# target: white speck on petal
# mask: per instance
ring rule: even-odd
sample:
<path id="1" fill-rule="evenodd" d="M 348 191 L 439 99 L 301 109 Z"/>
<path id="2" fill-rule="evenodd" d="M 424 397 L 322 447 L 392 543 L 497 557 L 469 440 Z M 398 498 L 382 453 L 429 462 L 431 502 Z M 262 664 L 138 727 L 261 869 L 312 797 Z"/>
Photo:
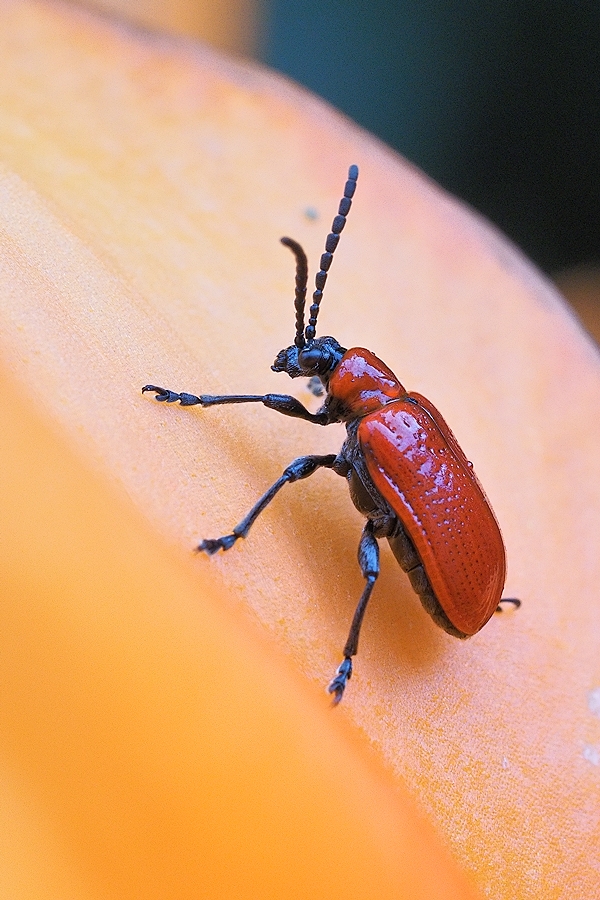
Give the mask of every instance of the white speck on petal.
<path id="1" fill-rule="evenodd" d="M 598 687 L 588 692 L 588 707 L 591 713 L 596 716 L 600 717 L 600 687 Z"/>
<path id="2" fill-rule="evenodd" d="M 585 745 L 583 751 L 583 757 L 589 762 L 596 766 L 600 766 L 600 749 L 593 745 Z"/>

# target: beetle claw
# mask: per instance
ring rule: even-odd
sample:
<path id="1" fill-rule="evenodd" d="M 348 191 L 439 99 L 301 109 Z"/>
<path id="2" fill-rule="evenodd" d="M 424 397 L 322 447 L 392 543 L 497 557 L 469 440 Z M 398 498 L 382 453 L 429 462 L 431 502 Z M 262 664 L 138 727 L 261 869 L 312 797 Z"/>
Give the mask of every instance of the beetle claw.
<path id="1" fill-rule="evenodd" d="M 238 538 L 238 536 L 234 534 L 230 534 L 217 539 L 206 539 L 201 542 L 196 549 L 197 552 L 204 552 L 210 555 L 212 555 L 222 549 L 224 551 L 230 549 Z"/>
<path id="2" fill-rule="evenodd" d="M 157 386 L 148 384 L 142 388 L 142 393 L 153 391 L 156 395 L 154 400 L 171 403 L 177 401 L 181 395 L 167 389 Z"/>
<path id="3" fill-rule="evenodd" d="M 334 695 L 332 699 L 332 706 L 338 705 L 341 700 L 347 683 L 352 675 L 352 659 L 346 656 L 337 670 L 336 675 L 329 685 L 327 689 L 329 693 Z"/>

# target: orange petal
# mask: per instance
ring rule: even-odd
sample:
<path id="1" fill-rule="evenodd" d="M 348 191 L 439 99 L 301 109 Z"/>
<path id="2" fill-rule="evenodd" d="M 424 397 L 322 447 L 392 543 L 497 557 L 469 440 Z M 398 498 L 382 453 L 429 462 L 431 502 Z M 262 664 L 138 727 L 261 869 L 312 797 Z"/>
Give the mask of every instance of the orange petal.
<path id="1" fill-rule="evenodd" d="M 0 221 L 3 292 L 0 352 L 16 408 L 6 433 L 5 489 L 13 505 L 5 513 L 2 683 L 9 688 L 0 746 L 6 766 L 7 808 L 30 815 L 6 853 L 14 871 L 40 872 L 39 880 L 73 878 L 73 895 L 158 896 L 445 896 L 469 895 L 431 830 L 432 823 L 485 895 L 501 898 L 596 896 L 599 884 L 594 855 L 599 837 L 600 689 L 598 584 L 600 368 L 596 351 L 551 288 L 502 238 L 391 153 L 318 101 L 267 72 L 229 61 L 191 43 L 140 34 L 58 4 L 5 3 L 0 43 Z M 364 629 L 355 674 L 342 708 L 331 714 L 322 690 L 338 662 L 361 582 L 354 554 L 362 524 L 340 480 L 325 472 L 286 490 L 258 521 L 246 544 L 211 560 L 188 556 L 197 539 L 226 533 L 295 455 L 336 451 L 344 435 L 340 428 L 316 429 L 253 406 L 193 410 L 156 404 L 138 392 L 146 381 L 196 393 L 294 391 L 307 404 L 311 395 L 268 370 L 275 353 L 292 339 L 293 260 L 277 239 L 287 233 L 304 243 L 314 269 L 351 162 L 362 167 L 356 201 L 332 268 L 319 325 L 347 346 L 365 344 L 389 364 L 408 389 L 424 393 L 440 408 L 475 467 L 501 523 L 509 554 L 508 594 L 524 600 L 520 611 L 496 617 L 466 645 L 445 636 L 428 620 L 388 551 Z M 32 855 L 39 845 L 53 848 L 59 861 L 16 869 L 15 846 Z M 423 825 L 408 795 L 417 797 L 431 823 Z"/>

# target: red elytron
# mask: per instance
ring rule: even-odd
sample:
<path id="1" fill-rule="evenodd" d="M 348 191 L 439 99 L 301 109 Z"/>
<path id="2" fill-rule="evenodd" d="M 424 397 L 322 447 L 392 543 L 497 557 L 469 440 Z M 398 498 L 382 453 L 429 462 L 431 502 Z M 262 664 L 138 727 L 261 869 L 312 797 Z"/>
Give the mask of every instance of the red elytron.
<path id="1" fill-rule="evenodd" d="M 281 413 L 323 425 L 344 421 L 348 436 L 338 454 L 301 457 L 293 461 L 230 534 L 201 542 L 197 549 L 210 554 L 230 548 L 240 538 L 245 537 L 256 518 L 284 485 L 307 477 L 320 468 L 329 468 L 347 479 L 353 503 L 367 519 L 359 545 L 358 560 L 366 584 L 356 610 L 344 650 L 344 659 L 328 689 L 338 703 L 352 673 L 352 657 L 356 654 L 363 616 L 379 571 L 379 539 L 385 537 L 427 611 L 441 628 L 460 639 L 478 633 L 499 606 L 505 579 L 505 552 L 498 524 L 473 469 L 438 410 L 422 395 L 407 392 L 390 369 L 371 352 L 360 347 L 346 350 L 332 337 L 316 338 L 316 322 L 327 274 L 357 186 L 358 168 L 351 165 L 343 197 L 322 255 L 307 327 L 304 318 L 308 267 L 303 248 L 289 237 L 281 240 L 296 255 L 296 332 L 294 344 L 278 353 L 272 369 L 290 376 L 317 379 L 327 394 L 319 411 L 311 414 L 299 401 L 288 395 L 193 395 L 146 384 L 142 391 L 154 391 L 158 401 L 204 406 L 258 402 Z"/>

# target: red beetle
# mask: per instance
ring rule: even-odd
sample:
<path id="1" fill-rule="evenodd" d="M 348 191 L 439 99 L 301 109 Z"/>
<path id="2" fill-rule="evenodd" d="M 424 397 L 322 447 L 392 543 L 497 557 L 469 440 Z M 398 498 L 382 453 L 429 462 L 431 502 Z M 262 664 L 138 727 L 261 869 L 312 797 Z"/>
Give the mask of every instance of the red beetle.
<path id="1" fill-rule="evenodd" d="M 358 560 L 366 584 L 354 615 L 341 664 L 328 688 L 337 704 L 352 673 L 352 658 L 357 652 L 360 627 L 379 569 L 378 538 L 387 538 L 393 552 L 433 621 L 450 634 L 463 639 L 479 631 L 499 607 L 505 579 L 505 551 L 500 531 L 488 501 L 468 461 L 442 416 L 424 396 L 407 392 L 390 369 L 370 351 L 359 347 L 346 350 L 331 336 L 316 338 L 316 322 L 328 271 L 355 192 L 359 169 L 353 165 L 321 259 L 308 324 L 305 328 L 304 313 L 308 271 L 306 254 L 298 243 L 286 237 L 281 240 L 296 257 L 296 332 L 294 344 L 279 352 L 271 369 L 291 376 L 317 379 L 326 391 L 325 403 L 313 414 L 294 397 L 280 394 L 215 396 L 178 393 L 152 385 L 143 386 L 142 392 L 155 391 L 157 400 L 189 406 L 258 402 L 283 414 L 323 425 L 344 421 L 348 436 L 338 454 L 296 458 L 229 535 L 202 541 L 197 549 L 210 554 L 230 548 L 240 538 L 246 537 L 251 525 L 284 485 L 312 475 L 318 468 L 329 468 L 347 479 L 353 503 L 367 519 L 359 545 Z"/>

